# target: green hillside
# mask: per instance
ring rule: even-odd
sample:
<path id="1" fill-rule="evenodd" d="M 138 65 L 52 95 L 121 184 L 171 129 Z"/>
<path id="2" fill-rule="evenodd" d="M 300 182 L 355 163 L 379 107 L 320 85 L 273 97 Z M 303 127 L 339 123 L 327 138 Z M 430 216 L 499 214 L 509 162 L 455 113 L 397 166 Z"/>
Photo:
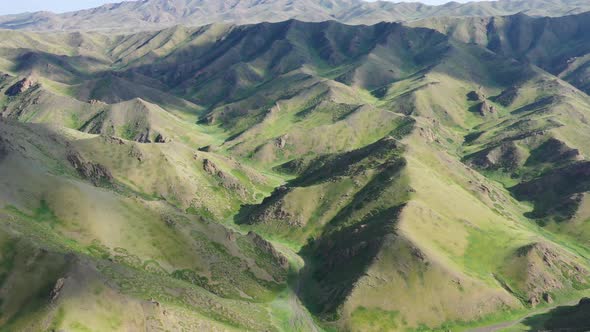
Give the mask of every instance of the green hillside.
<path id="1" fill-rule="evenodd" d="M 247 330 L 258 331 L 396 331 L 463 330 L 514 321 L 510 328 L 563 328 L 562 310 L 578 317 L 577 309 L 558 308 L 590 293 L 590 97 L 585 86 L 558 69 L 560 60 L 574 55 L 583 58 L 590 42 L 582 33 L 587 13 L 554 19 L 514 16 L 481 20 L 498 28 L 481 34 L 463 34 L 459 29 L 480 29 L 471 19 L 453 19 L 455 30 L 441 28 L 443 20 L 421 21 L 418 28 L 395 23 L 353 26 L 335 22 L 308 23 L 294 20 L 246 25 L 214 24 L 195 28 L 178 26 L 163 30 L 122 34 L 98 32 L 0 32 L 0 187 L 0 326 L 5 331 Z M 515 39 L 516 21 L 536 26 L 538 19 L 564 43 L 563 54 L 557 54 L 549 32 L 539 33 L 536 43 Z"/>
<path id="2" fill-rule="evenodd" d="M 410 23 L 410 25 L 432 28 L 463 42 L 474 43 L 484 46 L 497 53 L 524 61 L 528 61 L 556 76 L 570 83 L 586 93 L 590 92 L 588 83 L 589 73 L 588 55 L 590 51 L 588 47 L 588 33 L 590 13 L 586 12 L 582 14 L 559 17 L 546 17 L 540 18 L 532 17 L 522 14 L 503 17 L 469 18 L 433 18 Z"/>

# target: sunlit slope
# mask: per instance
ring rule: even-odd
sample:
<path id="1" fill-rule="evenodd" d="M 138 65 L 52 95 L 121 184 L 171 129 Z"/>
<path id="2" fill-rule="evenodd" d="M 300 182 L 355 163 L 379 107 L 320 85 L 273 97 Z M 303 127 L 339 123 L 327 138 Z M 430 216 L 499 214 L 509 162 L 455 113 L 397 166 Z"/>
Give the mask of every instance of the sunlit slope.
<path id="1" fill-rule="evenodd" d="M 120 300 L 143 306 L 152 298 L 177 318 L 161 319 L 164 328 L 174 328 L 185 314 L 209 326 L 256 330 L 370 330 L 455 329 L 510 319 L 516 314 L 579 297 L 589 288 L 588 234 L 588 114 L 590 99 L 583 91 L 548 70 L 509 53 L 451 38 L 433 30 L 386 23 L 369 26 L 349 26 L 334 22 L 308 23 L 292 21 L 241 26 L 217 25 L 121 35 L 95 33 L 54 35 L 51 40 L 64 48 L 45 43 L 38 33 L 7 33 L 0 56 L 5 74 L 0 79 L 1 131 L 2 212 L 6 217 L 5 237 L 45 249 L 57 263 L 39 292 L 45 300 L 67 271 L 76 271 L 77 287 L 91 295 L 95 280 L 105 280 Z M 13 306 L 5 325 L 46 323 Z M 72 326 L 80 315 L 70 300 L 59 326 Z M 200 301 L 178 303 L 169 297 L 196 293 L 222 306 Z M 111 329 L 122 329 L 144 320 L 138 310 Z M 40 301 L 38 315 L 57 315 L 56 307 Z M 83 297 L 88 305 L 104 300 L 96 295 Z M 20 265 L 7 265 L 7 273 L 19 273 Z M 118 283 L 122 275 L 144 281 Z M 87 48 L 67 42 L 76 35 Z M 95 59 L 77 58 L 79 52 Z M 77 259 L 66 260 L 67 251 Z"/>
<path id="2" fill-rule="evenodd" d="M 458 324 L 519 308 L 534 306 L 588 286 L 588 268 L 586 259 L 575 256 L 586 252 L 577 245 L 562 247 L 563 243 L 541 232 L 525 218 L 530 208 L 511 197 L 511 183 L 496 182 L 496 177 L 469 160 L 483 147 L 476 143 L 488 135 L 480 127 L 507 134 L 510 127 L 519 131 L 513 139 L 531 142 L 529 131 L 512 126 L 526 114 L 542 122 L 554 119 L 570 124 L 539 128 L 547 130 L 542 141 L 564 137 L 567 128 L 579 128 L 582 134 L 587 131 L 583 123 L 571 124 L 571 113 L 584 118 L 587 112 L 585 95 L 563 82 L 537 69 L 474 46 L 453 44 L 444 60 L 421 75 L 416 75 L 373 91 L 372 105 L 394 111 L 397 118 L 388 138 L 350 152 L 314 157 L 297 158 L 274 169 L 296 176 L 286 187 L 281 187 L 259 205 L 245 208 L 237 221 L 253 225 L 261 232 L 302 247 L 302 254 L 308 258 L 308 269 L 302 272 L 302 296 L 312 311 L 342 327 L 362 330 L 386 328 L 368 323 L 371 317 L 389 317 L 388 324 L 400 329 L 423 324 L 430 326 Z M 550 95 L 557 99 L 553 108 L 535 114 L 539 101 Z M 502 105 L 500 96 L 518 85 L 518 98 Z M 490 144 L 503 145 L 511 136 L 491 139 Z M 565 91 L 571 91 L 569 99 L 557 98 Z"/>
<path id="3" fill-rule="evenodd" d="M 198 322 L 201 318 L 193 315 L 202 310 L 206 317 L 240 327 L 271 326 L 270 317 L 264 314 L 254 322 L 237 316 L 230 318 L 220 311 L 209 317 L 211 303 L 220 297 L 255 303 L 269 301 L 283 288 L 289 265 L 286 258 L 255 234 L 242 235 L 210 221 L 206 216 L 213 216 L 215 211 L 206 213 L 192 207 L 185 211 L 160 198 L 147 195 L 124 183 L 120 171 L 98 155 L 122 159 L 135 159 L 134 154 L 112 155 L 116 148 L 127 145 L 148 163 L 150 159 L 167 158 L 141 149 L 139 143 L 124 142 L 119 139 L 106 139 L 40 125 L 26 126 L 2 122 L 2 175 L 4 189 L 2 193 L 4 227 L 15 231 L 22 242 L 33 241 L 38 248 L 51 253 L 46 262 L 29 262 L 36 268 L 42 268 L 43 264 L 55 264 L 53 275 L 42 276 L 40 289 L 23 289 L 21 294 L 6 293 L 6 305 L 18 305 L 17 298 L 34 296 L 40 299 L 30 314 L 58 316 L 56 326 L 66 326 L 63 315 L 84 324 L 82 316 L 74 309 L 79 301 L 95 306 L 111 297 L 123 305 L 130 296 L 139 311 L 152 298 L 175 305 L 169 310 L 182 316 L 164 320 L 164 326 L 176 326 L 185 314 Z M 114 307 L 103 307 L 104 315 L 114 323 L 139 327 L 141 313 L 122 316 Z M 61 278 L 65 278 L 63 308 L 49 304 L 51 286 Z M 27 308 L 14 308 L 6 322 L 10 324 L 33 324 Z M 18 273 L 22 259 L 6 256 L 7 274 Z M 173 179 L 167 183 L 184 183 Z M 76 292 L 93 295 L 88 298 Z M 161 309 L 151 305 L 156 312 Z M 113 325 L 118 329 L 125 325 Z"/>

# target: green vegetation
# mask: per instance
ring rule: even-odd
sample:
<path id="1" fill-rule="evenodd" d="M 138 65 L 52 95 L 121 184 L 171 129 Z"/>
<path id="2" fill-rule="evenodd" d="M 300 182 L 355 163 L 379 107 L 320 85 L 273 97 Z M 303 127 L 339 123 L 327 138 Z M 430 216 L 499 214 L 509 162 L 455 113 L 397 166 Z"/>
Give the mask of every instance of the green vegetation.
<path id="1" fill-rule="evenodd" d="M 590 100 L 584 80 L 589 41 L 583 34 L 554 28 L 566 19 L 572 31 L 582 31 L 587 13 L 564 18 L 503 17 L 494 19 L 448 18 L 411 23 L 440 31 L 385 22 L 371 26 L 291 21 L 239 26 L 219 24 L 120 34 L 99 32 L 59 33 L 0 32 L 0 76 L 0 188 L 0 260 L 0 330 L 110 330 L 398 331 L 463 330 L 497 324 L 516 329 L 562 329 L 568 316 L 576 328 L 585 328 L 584 305 L 562 307 L 590 290 L 590 187 L 589 174 Z M 533 32 L 534 50 L 523 40 L 516 38 L 513 30 Z M 563 49 L 553 43 L 563 37 Z"/>
<path id="2" fill-rule="evenodd" d="M 352 313 L 350 321 L 351 329 L 353 331 L 393 331 L 400 330 L 404 324 L 404 323 L 400 321 L 398 312 L 389 312 L 379 309 L 368 309 L 364 307 L 359 307 Z"/>

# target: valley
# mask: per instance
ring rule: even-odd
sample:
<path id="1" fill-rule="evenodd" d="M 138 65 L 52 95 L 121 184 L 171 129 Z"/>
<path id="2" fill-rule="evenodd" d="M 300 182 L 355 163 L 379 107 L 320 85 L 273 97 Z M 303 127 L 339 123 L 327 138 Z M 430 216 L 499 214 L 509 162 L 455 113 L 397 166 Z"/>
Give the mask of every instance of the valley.
<path id="1" fill-rule="evenodd" d="M 0 330 L 5 331 L 458 331 L 584 329 L 589 327 L 587 298 L 590 292 L 590 101 L 587 69 L 589 56 L 588 13 L 556 17 L 496 14 L 458 17 L 418 17 L 410 22 L 375 22 L 371 25 L 350 25 L 320 17 L 306 21 L 287 16 L 271 23 L 227 22 L 220 19 L 198 26 L 187 24 L 114 32 L 92 29 L 53 31 L 41 24 L 19 30 L 0 30 L 0 223 Z M 93 16 L 121 19 L 101 6 Z M 333 1 L 332 9 L 348 7 L 350 1 Z M 119 6 L 145 6 L 159 2 L 146 1 Z M 385 3 L 365 3 L 372 8 Z"/>

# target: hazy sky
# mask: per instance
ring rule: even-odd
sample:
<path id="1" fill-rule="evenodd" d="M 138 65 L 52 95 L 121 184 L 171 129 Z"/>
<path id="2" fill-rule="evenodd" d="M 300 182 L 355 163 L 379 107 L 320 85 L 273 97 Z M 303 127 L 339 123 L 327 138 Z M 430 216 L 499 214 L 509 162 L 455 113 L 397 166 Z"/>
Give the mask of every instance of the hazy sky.
<path id="1" fill-rule="evenodd" d="M 0 15 L 19 13 L 29 11 L 29 12 L 45 10 L 56 12 L 63 12 L 94 7 L 106 3 L 119 2 L 123 0 L 0 0 Z M 412 0 L 414 1 L 418 1 L 430 4 L 439 4 L 447 2 L 451 0 Z M 402 0 L 394 0 L 398 2 Z"/>
<path id="2" fill-rule="evenodd" d="M 121 1 L 105 0 L 0 0 L 0 15 L 39 11 L 43 10 L 55 12 L 64 12 L 95 7 L 106 3 L 119 2 Z"/>

